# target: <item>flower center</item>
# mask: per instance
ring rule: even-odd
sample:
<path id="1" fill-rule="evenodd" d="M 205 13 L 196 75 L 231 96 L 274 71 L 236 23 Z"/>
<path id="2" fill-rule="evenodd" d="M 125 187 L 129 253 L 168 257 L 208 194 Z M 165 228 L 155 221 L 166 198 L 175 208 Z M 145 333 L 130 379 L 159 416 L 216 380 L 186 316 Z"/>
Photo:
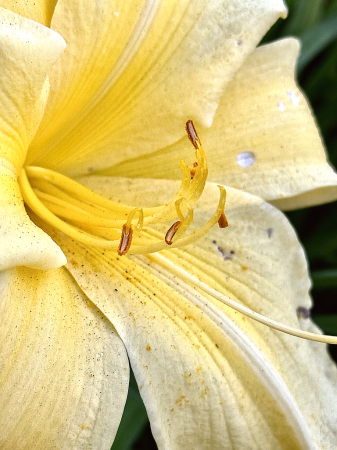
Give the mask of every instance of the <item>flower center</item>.
<path id="1" fill-rule="evenodd" d="M 165 205 L 149 208 L 137 208 L 107 199 L 60 173 L 40 167 L 28 166 L 23 168 L 19 178 L 20 187 L 25 204 L 43 221 L 74 239 L 84 244 L 96 247 L 116 250 L 121 256 L 127 253 L 134 254 L 142 254 L 156 252 L 164 249 L 169 246 L 176 247 L 189 244 L 203 236 L 218 222 L 220 227 L 228 226 L 224 213 L 226 190 L 220 185 L 220 197 L 218 206 L 214 214 L 204 227 L 187 237 L 182 237 L 193 220 L 193 206 L 202 194 L 208 174 L 206 156 L 192 121 L 188 121 L 186 125 L 186 131 L 195 149 L 196 161 L 191 170 L 183 160 L 180 164 L 183 174 L 181 185 L 173 200 Z M 177 219 L 159 242 L 144 226 L 168 221 Z"/>

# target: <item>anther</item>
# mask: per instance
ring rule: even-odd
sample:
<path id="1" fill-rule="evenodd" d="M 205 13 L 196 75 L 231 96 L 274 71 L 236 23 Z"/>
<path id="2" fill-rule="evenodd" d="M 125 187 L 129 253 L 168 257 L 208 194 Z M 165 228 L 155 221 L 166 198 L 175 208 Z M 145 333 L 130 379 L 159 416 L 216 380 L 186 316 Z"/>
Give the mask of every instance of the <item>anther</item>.
<path id="1" fill-rule="evenodd" d="M 122 232 L 119 246 L 117 252 L 121 256 L 125 255 L 129 251 L 132 241 L 133 234 L 132 221 L 137 213 L 139 217 L 138 222 L 135 228 L 136 232 L 136 237 L 140 235 L 143 225 L 143 210 L 140 208 L 136 208 L 130 212 L 127 221 L 122 228 Z"/>
<path id="2" fill-rule="evenodd" d="M 124 255 L 129 251 L 132 241 L 133 230 L 132 229 L 128 224 L 124 224 L 122 230 L 121 238 L 119 246 L 117 252 L 119 256 L 123 256 Z"/>
<path id="3" fill-rule="evenodd" d="M 228 221 L 224 212 L 222 212 L 218 220 L 218 224 L 220 228 L 226 228 L 228 225 Z"/>
<path id="4" fill-rule="evenodd" d="M 186 123 L 186 131 L 189 138 L 195 149 L 199 149 L 200 145 L 201 145 L 200 140 L 197 133 L 192 120 L 188 120 Z"/>
<path id="5" fill-rule="evenodd" d="M 191 177 L 191 179 L 193 179 L 197 170 L 198 166 L 198 163 L 196 162 L 193 163 L 193 167 L 194 168 L 190 169 Z"/>
<path id="6" fill-rule="evenodd" d="M 181 221 L 177 221 L 170 227 L 165 236 L 165 241 L 168 245 L 172 245 L 174 236 L 175 236 L 182 223 Z"/>

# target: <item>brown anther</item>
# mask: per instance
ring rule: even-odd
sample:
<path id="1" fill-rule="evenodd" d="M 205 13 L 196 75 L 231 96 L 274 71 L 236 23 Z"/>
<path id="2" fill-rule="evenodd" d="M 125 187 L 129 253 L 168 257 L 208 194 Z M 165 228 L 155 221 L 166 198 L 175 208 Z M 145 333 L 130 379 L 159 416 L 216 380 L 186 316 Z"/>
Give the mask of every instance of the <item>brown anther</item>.
<path id="1" fill-rule="evenodd" d="M 193 179 L 197 170 L 198 166 L 198 163 L 196 162 L 193 163 L 193 167 L 194 168 L 190 169 L 191 177 L 191 179 Z"/>
<path id="2" fill-rule="evenodd" d="M 131 227 L 126 224 L 124 224 L 122 230 L 121 238 L 118 250 L 117 251 L 118 255 L 121 256 L 125 255 L 128 251 L 131 245 L 132 241 L 132 237 L 133 231 Z"/>
<path id="3" fill-rule="evenodd" d="M 226 228 L 228 226 L 228 222 L 226 217 L 224 213 L 225 212 L 222 212 L 218 220 L 218 224 L 220 228 Z"/>
<path id="4" fill-rule="evenodd" d="M 169 245 L 171 245 L 173 243 L 173 239 L 175 235 L 180 227 L 182 223 L 181 221 L 177 221 L 170 227 L 165 236 L 165 242 Z"/>
<path id="5" fill-rule="evenodd" d="M 188 120 L 186 123 L 186 131 L 189 138 L 195 149 L 198 149 L 200 145 L 200 140 L 197 133 L 193 123 L 192 120 Z"/>

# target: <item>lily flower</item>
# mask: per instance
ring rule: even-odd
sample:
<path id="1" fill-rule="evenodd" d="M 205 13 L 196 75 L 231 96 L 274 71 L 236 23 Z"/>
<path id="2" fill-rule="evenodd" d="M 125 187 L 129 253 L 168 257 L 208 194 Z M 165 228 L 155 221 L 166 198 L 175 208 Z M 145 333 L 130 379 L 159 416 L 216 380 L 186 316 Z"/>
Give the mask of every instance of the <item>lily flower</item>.
<path id="1" fill-rule="evenodd" d="M 142 1 L 78 0 L 0 1 L 0 206 L 1 216 L 0 277 L 1 301 L 0 448 L 5 449 L 109 449 L 118 428 L 127 395 L 130 361 L 151 423 L 153 435 L 160 450 L 201 449 L 334 449 L 337 435 L 336 369 L 322 342 L 335 342 L 333 337 L 323 336 L 310 319 L 310 283 L 305 255 L 295 233 L 279 208 L 293 208 L 337 199 L 337 177 L 328 164 L 310 109 L 294 81 L 294 69 L 299 43 L 292 38 L 255 48 L 268 28 L 287 11 L 281 0 L 252 0 L 246 3 L 232 0 L 146 0 Z"/>

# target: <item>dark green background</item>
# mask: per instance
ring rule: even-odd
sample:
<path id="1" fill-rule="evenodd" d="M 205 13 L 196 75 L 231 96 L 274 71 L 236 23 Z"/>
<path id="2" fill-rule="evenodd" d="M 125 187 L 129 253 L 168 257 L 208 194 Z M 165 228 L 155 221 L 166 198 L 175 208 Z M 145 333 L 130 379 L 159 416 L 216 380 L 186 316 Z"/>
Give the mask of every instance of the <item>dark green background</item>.
<path id="1" fill-rule="evenodd" d="M 287 20 L 277 22 L 264 39 L 264 43 L 287 36 L 300 37 L 302 44 L 301 56 L 298 63 L 298 78 L 300 85 L 310 101 L 326 144 L 331 162 L 337 168 L 337 24 L 337 0 L 288 0 L 289 15 Z M 287 214 L 297 231 L 300 239 L 307 252 L 313 284 L 312 294 L 314 299 L 313 317 L 317 324 L 328 334 L 337 335 L 337 232 L 336 228 L 337 218 L 337 203 L 330 204 L 291 212 Z M 145 409 L 139 394 L 133 375 L 130 382 L 130 390 L 122 421 L 112 450 L 152 450 L 158 449 L 152 437 Z M 337 346 L 330 346 L 330 352 L 337 362 Z"/>

